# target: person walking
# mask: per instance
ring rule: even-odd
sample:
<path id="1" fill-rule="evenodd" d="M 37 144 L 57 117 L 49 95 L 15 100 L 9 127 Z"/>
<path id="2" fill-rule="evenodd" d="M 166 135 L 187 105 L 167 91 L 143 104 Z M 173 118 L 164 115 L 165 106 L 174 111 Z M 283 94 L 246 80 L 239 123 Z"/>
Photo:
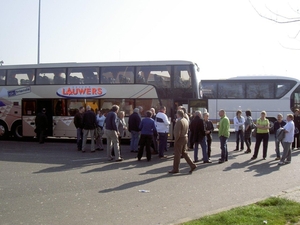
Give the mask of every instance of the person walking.
<path id="1" fill-rule="evenodd" d="M 40 144 L 43 144 L 45 140 L 46 133 L 48 126 L 48 120 L 46 114 L 46 110 L 44 107 L 41 112 L 37 114 L 36 119 L 35 117 L 35 121 L 36 131 L 35 129 L 37 136 L 37 140 L 38 140 Z"/>
<path id="2" fill-rule="evenodd" d="M 222 108 L 219 112 L 220 120 L 218 127 L 219 131 L 218 130 L 218 134 L 220 141 L 221 154 L 221 158 L 219 159 L 219 163 L 223 163 L 226 161 L 228 161 L 228 152 L 227 143 L 228 139 L 230 136 L 230 123 L 228 117 L 227 118 L 226 113 Z"/>
<path id="3" fill-rule="evenodd" d="M 139 114 L 139 108 L 135 108 L 133 112 L 129 117 L 128 122 L 128 130 L 131 134 L 131 139 L 130 144 L 131 152 L 135 152 L 136 153 L 138 152 L 139 136 L 139 127 L 141 120 L 141 118 Z"/>
<path id="4" fill-rule="evenodd" d="M 151 153 L 150 148 L 152 140 L 154 133 L 156 133 L 156 129 L 154 120 L 151 118 L 152 114 L 151 111 L 147 111 L 146 113 L 146 117 L 142 120 L 139 126 L 140 132 L 141 130 L 140 144 L 138 154 L 138 160 L 140 161 L 143 155 L 144 147 L 146 147 L 146 153 L 147 161 L 150 161 L 151 159 Z"/>
<path id="5" fill-rule="evenodd" d="M 155 123 L 158 134 L 159 142 L 158 150 L 159 154 L 159 158 L 163 159 L 167 157 L 164 154 L 164 152 L 167 146 L 167 142 L 169 130 L 170 121 L 169 121 L 167 116 L 166 113 L 166 108 L 165 106 L 161 106 L 160 109 L 161 110 L 157 113 Z"/>
<path id="6" fill-rule="evenodd" d="M 291 145 L 293 141 L 294 137 L 295 125 L 293 121 L 294 117 L 292 114 L 288 114 L 286 120 L 287 118 L 287 122 L 285 126 L 284 127 L 285 132 L 285 136 L 282 142 L 283 146 L 283 152 L 282 157 L 278 165 L 288 164 L 291 163 Z"/>
<path id="7" fill-rule="evenodd" d="M 201 117 L 201 112 L 199 111 L 195 111 L 195 116 L 193 120 L 191 122 L 189 127 L 190 127 L 191 140 L 194 145 L 194 163 L 197 162 L 199 162 L 198 157 L 198 151 L 199 143 L 202 149 L 203 161 L 203 163 L 212 163 L 208 160 L 207 151 L 206 134 L 205 123 L 204 121 Z"/>
<path id="8" fill-rule="evenodd" d="M 245 115 L 246 113 L 246 117 L 244 126 L 245 128 L 244 139 L 247 149 L 245 152 L 246 153 L 251 153 L 251 140 L 252 130 L 254 126 L 254 124 L 253 120 L 251 116 L 252 114 L 250 110 L 246 110 Z"/>
<path id="9" fill-rule="evenodd" d="M 118 162 L 123 160 L 120 156 L 119 142 L 119 138 L 118 140 L 119 133 L 116 122 L 117 118 L 117 114 L 119 110 L 119 106 L 115 105 L 113 105 L 110 112 L 106 115 L 105 126 L 105 132 L 107 139 L 107 154 L 108 160 L 112 160 L 114 159 L 111 154 L 112 144 L 114 147 L 115 161 L 117 161 Z"/>
<path id="10" fill-rule="evenodd" d="M 261 142 L 263 142 L 263 159 L 265 160 L 267 156 L 267 152 L 269 136 L 269 125 L 270 127 L 269 121 L 266 117 L 266 111 L 262 111 L 261 113 L 261 117 L 257 120 L 256 127 L 257 127 L 256 140 L 254 154 L 252 158 L 250 159 L 252 160 L 256 159 L 258 155 L 259 149 Z"/>
<path id="11" fill-rule="evenodd" d="M 77 138 L 77 150 L 80 151 L 82 150 L 83 133 L 83 116 L 85 109 L 83 106 L 81 106 L 76 114 L 75 113 L 74 120 L 74 124 L 76 128 Z"/>
<path id="12" fill-rule="evenodd" d="M 96 150 L 100 150 L 100 151 L 104 150 L 103 142 L 102 137 L 104 133 L 104 125 L 106 117 L 105 117 L 104 113 L 101 112 L 101 110 L 98 110 L 96 117 L 97 129 L 96 127 L 97 131 L 98 135 L 97 134 L 96 143 Z"/>
<path id="13" fill-rule="evenodd" d="M 214 127 L 212 121 L 209 120 L 209 113 L 207 112 L 206 111 L 203 115 L 203 116 L 205 123 L 206 130 L 207 146 L 207 153 L 208 161 L 210 161 L 211 153 L 211 149 L 212 139 L 213 141 L 212 137 L 212 134 L 214 130 Z"/>
<path id="14" fill-rule="evenodd" d="M 92 153 L 95 152 L 94 136 L 96 125 L 96 116 L 94 112 L 92 111 L 90 106 L 89 105 L 86 107 L 86 111 L 83 115 L 83 135 L 82 148 L 82 152 L 85 152 L 85 148 L 88 134 L 90 133 L 91 139 L 91 151 Z"/>
<path id="15" fill-rule="evenodd" d="M 245 120 L 243 116 L 242 115 L 242 111 L 240 110 L 239 109 L 236 113 L 236 115 L 233 120 L 235 129 L 236 139 L 236 147 L 234 151 L 243 151 L 244 149 L 244 126 Z M 239 143 L 241 140 L 241 149 L 239 149 Z"/>
<path id="16" fill-rule="evenodd" d="M 157 132 L 155 132 L 152 138 L 152 142 L 151 147 L 153 147 L 153 151 L 152 154 L 158 154 L 158 150 L 157 137 L 158 136 Z M 155 108 L 150 108 L 150 111 L 152 114 L 151 118 L 155 121 L 156 117 L 156 113 Z"/>
<path id="17" fill-rule="evenodd" d="M 172 174 L 179 173 L 179 168 L 181 156 L 186 160 L 190 167 L 190 169 L 189 173 L 191 173 L 197 168 L 196 164 L 194 164 L 186 151 L 187 147 L 188 139 L 188 133 L 189 125 L 188 121 L 184 118 L 184 112 L 181 110 L 177 110 L 177 115 L 176 113 L 177 118 L 177 122 L 175 123 L 174 130 L 174 139 L 175 137 L 174 144 L 174 154 L 173 169 L 168 172 Z"/>
<path id="18" fill-rule="evenodd" d="M 117 114 L 117 118 L 116 123 L 119 134 L 118 133 L 119 146 L 120 156 L 122 159 L 121 152 L 122 152 L 121 149 L 121 142 L 122 138 L 126 135 L 127 126 L 126 122 L 124 118 L 125 116 L 125 112 L 123 111 L 119 111 Z M 114 147 L 112 147 L 112 156 L 115 156 L 114 151 Z"/>
<path id="19" fill-rule="evenodd" d="M 274 122 L 274 127 L 273 125 L 274 130 L 275 140 L 275 148 L 276 156 L 275 160 L 280 160 L 280 143 L 282 143 L 282 142 L 278 140 L 276 134 L 278 129 L 285 126 L 287 122 L 283 121 L 283 116 L 282 114 L 278 114 L 277 117 L 277 121 Z"/>

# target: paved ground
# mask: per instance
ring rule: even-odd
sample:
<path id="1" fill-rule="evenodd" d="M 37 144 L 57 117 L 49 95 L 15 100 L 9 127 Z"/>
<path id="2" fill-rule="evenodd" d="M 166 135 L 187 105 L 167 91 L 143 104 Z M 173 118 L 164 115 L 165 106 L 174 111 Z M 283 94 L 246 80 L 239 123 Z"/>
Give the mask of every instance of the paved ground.
<path id="1" fill-rule="evenodd" d="M 164 161 L 154 156 L 151 162 L 144 160 L 138 162 L 134 154 L 129 152 L 129 146 L 125 145 L 122 149 L 125 160 L 121 162 L 108 162 L 105 157 L 106 153 L 101 151 L 94 153 L 87 153 L 76 152 L 76 143 L 53 142 L 42 145 L 32 142 L 1 141 L 0 150 L 0 218 L 1 224 L 49 224 L 53 225 L 58 224 L 128 224 L 132 225 L 151 224 L 175 224 L 234 207 L 251 203 L 273 195 L 278 195 L 299 200 L 300 175 L 300 151 L 293 151 L 292 164 L 280 166 L 274 161 L 275 155 L 273 138 L 270 140 L 267 160 L 262 160 L 261 150 L 257 160 L 251 161 L 251 155 L 240 152 L 233 152 L 235 145 L 231 137 L 229 144 L 229 161 L 223 164 L 217 164 L 220 153 L 218 140 L 215 136 L 212 152 L 212 164 L 198 164 L 198 168 L 192 175 L 188 175 L 189 167 L 183 160 L 181 166 L 181 173 L 176 175 L 170 175 L 166 172 L 172 168 L 172 149 L 165 153 L 170 157 Z M 144 189 L 150 192 L 139 192 Z"/>

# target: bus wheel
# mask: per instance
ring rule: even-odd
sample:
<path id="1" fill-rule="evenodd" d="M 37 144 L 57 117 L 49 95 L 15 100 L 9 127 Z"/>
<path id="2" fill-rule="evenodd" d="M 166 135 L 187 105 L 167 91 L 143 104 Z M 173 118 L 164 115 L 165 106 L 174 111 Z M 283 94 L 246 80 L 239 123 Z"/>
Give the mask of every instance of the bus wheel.
<path id="1" fill-rule="evenodd" d="M 7 139 L 9 135 L 7 134 L 9 134 L 8 129 L 8 128 L 4 122 L 2 121 L 0 121 L 0 128 L 3 132 L 3 134 L 1 137 L 0 135 L 0 139 Z"/>
<path id="2" fill-rule="evenodd" d="M 14 123 L 12 127 L 12 134 L 15 138 L 20 139 L 23 137 L 22 130 L 22 122 L 20 121 L 18 121 Z"/>

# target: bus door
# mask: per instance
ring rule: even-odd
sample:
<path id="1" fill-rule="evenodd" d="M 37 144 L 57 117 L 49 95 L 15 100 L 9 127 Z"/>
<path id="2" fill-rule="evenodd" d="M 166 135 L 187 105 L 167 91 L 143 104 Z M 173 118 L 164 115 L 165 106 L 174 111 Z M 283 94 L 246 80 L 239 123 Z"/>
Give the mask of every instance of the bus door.
<path id="1" fill-rule="evenodd" d="M 36 136 L 36 135 L 34 131 L 35 127 L 35 119 L 37 111 L 36 99 L 22 99 L 22 136 L 27 137 L 32 137 Z"/>
<path id="2" fill-rule="evenodd" d="M 46 110 L 46 114 L 48 121 L 48 127 L 46 133 L 47 136 L 53 136 L 53 104 L 52 100 L 48 99 L 37 99 L 37 101 L 36 114 L 40 113 L 44 107 Z"/>

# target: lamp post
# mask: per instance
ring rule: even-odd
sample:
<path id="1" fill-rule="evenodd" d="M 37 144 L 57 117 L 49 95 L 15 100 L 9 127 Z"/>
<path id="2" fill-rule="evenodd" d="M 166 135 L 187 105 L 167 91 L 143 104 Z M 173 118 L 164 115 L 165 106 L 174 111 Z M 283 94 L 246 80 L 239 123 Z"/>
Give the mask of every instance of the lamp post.
<path id="1" fill-rule="evenodd" d="M 41 4 L 41 0 L 39 0 L 39 4 L 38 19 L 38 47 L 37 52 L 38 50 L 37 55 L 37 64 L 41 63 L 40 62 L 40 20 Z"/>
<path id="2" fill-rule="evenodd" d="M 1 67 L 4 62 L 2 59 L 0 62 L 0 65 Z"/>

